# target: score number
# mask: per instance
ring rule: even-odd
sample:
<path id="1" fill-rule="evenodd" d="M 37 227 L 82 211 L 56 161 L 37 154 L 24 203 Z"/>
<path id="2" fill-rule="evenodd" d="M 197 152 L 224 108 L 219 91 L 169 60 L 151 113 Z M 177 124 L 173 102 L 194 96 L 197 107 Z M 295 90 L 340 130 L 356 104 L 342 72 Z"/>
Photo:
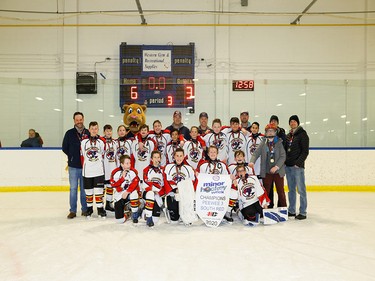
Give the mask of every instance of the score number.
<path id="1" fill-rule="evenodd" d="M 232 83 L 232 90 L 235 91 L 254 91 L 254 80 L 233 80 Z"/>

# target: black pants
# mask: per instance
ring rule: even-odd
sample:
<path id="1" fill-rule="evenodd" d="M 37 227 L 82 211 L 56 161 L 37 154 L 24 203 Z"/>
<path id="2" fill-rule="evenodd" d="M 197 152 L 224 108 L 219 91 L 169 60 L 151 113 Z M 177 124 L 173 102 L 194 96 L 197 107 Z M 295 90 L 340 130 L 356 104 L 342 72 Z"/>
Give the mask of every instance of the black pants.
<path id="1" fill-rule="evenodd" d="M 115 212 L 115 217 L 116 219 L 120 219 L 124 217 L 124 210 L 125 206 L 129 201 L 130 203 L 129 194 L 128 197 L 126 199 L 122 199 L 116 202 L 115 202 L 114 206 Z"/>
<path id="2" fill-rule="evenodd" d="M 249 221 L 255 221 L 256 219 L 256 214 L 260 214 L 262 217 L 263 209 L 260 205 L 258 200 L 257 202 L 242 209 L 241 212 L 245 219 Z"/>

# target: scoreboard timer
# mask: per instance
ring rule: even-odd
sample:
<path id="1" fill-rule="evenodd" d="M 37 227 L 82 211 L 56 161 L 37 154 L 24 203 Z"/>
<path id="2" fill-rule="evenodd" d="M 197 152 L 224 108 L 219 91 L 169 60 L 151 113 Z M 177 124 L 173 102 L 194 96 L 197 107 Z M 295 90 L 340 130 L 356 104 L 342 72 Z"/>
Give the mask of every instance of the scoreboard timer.
<path id="1" fill-rule="evenodd" d="M 195 63 L 195 46 L 193 42 L 187 45 L 129 45 L 124 41 L 120 46 L 120 109 L 125 104 L 135 103 L 148 105 L 146 106 L 150 108 L 189 108 L 194 109 L 195 91 L 194 85 Z"/>
<path id="2" fill-rule="evenodd" d="M 232 91 L 254 91 L 254 80 L 233 80 L 232 83 Z"/>

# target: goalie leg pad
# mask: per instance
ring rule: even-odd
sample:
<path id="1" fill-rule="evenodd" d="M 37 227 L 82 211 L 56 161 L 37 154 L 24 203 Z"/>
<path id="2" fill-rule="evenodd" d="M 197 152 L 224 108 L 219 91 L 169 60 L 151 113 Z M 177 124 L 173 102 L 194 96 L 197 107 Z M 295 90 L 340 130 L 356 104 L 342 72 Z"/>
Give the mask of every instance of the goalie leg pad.
<path id="1" fill-rule="evenodd" d="M 178 221 L 180 216 L 179 213 L 179 205 L 178 201 L 176 201 L 174 197 L 170 196 L 167 196 L 167 204 L 170 217 L 171 221 Z"/>

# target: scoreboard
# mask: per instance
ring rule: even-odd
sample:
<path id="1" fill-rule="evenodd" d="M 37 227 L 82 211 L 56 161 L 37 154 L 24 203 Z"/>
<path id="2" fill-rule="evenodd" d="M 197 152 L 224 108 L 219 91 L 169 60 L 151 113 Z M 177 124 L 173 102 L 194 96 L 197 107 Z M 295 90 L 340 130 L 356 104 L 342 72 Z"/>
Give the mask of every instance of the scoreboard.
<path id="1" fill-rule="evenodd" d="M 129 45 L 124 41 L 120 46 L 120 109 L 125 104 L 135 103 L 148 105 L 146 106 L 150 108 L 190 108 L 194 109 L 195 91 L 194 85 L 195 63 L 195 46 L 193 42 L 187 45 Z"/>

